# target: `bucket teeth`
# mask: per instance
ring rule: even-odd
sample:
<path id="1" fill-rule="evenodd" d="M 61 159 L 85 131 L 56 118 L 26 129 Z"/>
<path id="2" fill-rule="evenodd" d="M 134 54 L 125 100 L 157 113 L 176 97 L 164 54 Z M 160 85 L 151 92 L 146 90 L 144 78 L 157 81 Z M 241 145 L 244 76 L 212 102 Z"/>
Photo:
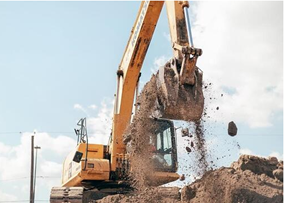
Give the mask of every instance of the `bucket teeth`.
<path id="1" fill-rule="evenodd" d="M 195 57 L 192 58 L 186 57 L 185 56 L 182 62 L 180 73 L 180 84 L 182 85 L 186 84 L 190 85 L 194 85 L 195 83 L 195 75 L 194 73 L 196 65 L 197 58 Z"/>

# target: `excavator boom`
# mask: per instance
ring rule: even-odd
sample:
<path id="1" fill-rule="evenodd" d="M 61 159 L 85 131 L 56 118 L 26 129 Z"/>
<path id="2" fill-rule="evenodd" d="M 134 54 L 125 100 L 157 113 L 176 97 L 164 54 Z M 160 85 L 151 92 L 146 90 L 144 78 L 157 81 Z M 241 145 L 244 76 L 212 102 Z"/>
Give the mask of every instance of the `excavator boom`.
<path id="1" fill-rule="evenodd" d="M 132 112 L 134 97 L 139 78 L 141 68 L 153 35 L 160 14 L 164 3 L 163 1 L 143 1 L 140 6 L 139 13 L 134 24 L 134 27 L 132 28 L 130 37 L 117 72 L 117 91 L 115 101 L 113 123 L 112 134 L 112 138 L 110 146 L 111 156 L 111 171 L 115 171 L 117 167 L 116 164 L 117 154 L 121 154 L 126 152 L 125 144 L 123 142 L 123 134 L 130 121 Z"/>

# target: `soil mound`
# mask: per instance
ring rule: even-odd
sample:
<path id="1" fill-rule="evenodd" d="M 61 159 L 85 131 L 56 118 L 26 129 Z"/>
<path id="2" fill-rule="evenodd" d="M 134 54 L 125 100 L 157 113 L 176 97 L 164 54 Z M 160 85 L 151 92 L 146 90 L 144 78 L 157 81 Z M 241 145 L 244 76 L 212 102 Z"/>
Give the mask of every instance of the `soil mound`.
<path id="1" fill-rule="evenodd" d="M 143 191 L 126 195 L 119 195 L 109 196 L 96 202 L 104 203 L 115 202 L 119 203 L 130 202 L 171 202 L 175 203 L 179 202 L 202 203 L 217 203 L 221 202 L 232 203 L 279 203 L 283 202 L 283 161 L 279 161 L 274 157 L 265 158 L 248 155 L 241 155 L 238 161 L 232 163 L 231 167 L 223 167 L 219 169 L 206 172 L 202 178 L 189 185 L 184 187 L 181 189 L 176 187 L 168 188 L 159 187 L 147 188 Z"/>
<path id="2" fill-rule="evenodd" d="M 255 156 L 247 155 L 242 155 L 237 162 L 233 162 L 231 167 L 225 167 L 212 171 L 207 172 L 201 179 L 188 186 L 184 187 L 181 191 L 181 200 L 187 202 L 193 203 L 202 202 L 208 202 L 249 203 L 261 203 L 270 202 L 277 203 L 283 202 L 283 179 L 273 175 L 274 170 L 282 171 L 283 175 L 283 161 L 278 162 L 277 158 L 273 157 L 267 159 Z"/>

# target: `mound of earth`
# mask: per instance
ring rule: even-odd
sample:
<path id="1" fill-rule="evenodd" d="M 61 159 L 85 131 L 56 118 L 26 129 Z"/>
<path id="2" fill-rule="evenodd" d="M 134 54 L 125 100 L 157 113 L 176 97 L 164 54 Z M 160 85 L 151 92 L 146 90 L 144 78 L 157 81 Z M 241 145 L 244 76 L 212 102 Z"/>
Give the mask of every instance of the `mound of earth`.
<path id="1" fill-rule="evenodd" d="M 125 195 L 117 195 L 109 196 L 95 202 L 108 203 L 112 202 L 116 203 L 137 202 L 170 202 L 174 203 L 179 202 L 202 203 L 217 203 L 221 202 L 230 203 L 279 203 L 283 202 L 283 161 L 279 161 L 274 157 L 265 158 L 248 155 L 241 155 L 238 161 L 232 163 L 230 167 L 223 167 L 219 169 L 206 172 L 202 178 L 181 189 L 177 187 L 169 188 L 158 187 L 154 188 L 147 188 L 142 192 Z"/>
<path id="2" fill-rule="evenodd" d="M 217 170 L 207 172 L 201 179 L 188 186 L 184 187 L 181 191 L 181 201 L 190 202 L 194 203 L 199 202 L 213 202 L 248 203 L 259 203 L 270 202 L 277 203 L 283 202 L 283 162 L 278 162 L 277 158 L 273 157 L 268 159 L 249 155 L 242 155 L 237 162 L 232 163 L 230 167 L 223 167 Z M 280 173 L 282 174 L 281 176 L 277 175 Z"/>

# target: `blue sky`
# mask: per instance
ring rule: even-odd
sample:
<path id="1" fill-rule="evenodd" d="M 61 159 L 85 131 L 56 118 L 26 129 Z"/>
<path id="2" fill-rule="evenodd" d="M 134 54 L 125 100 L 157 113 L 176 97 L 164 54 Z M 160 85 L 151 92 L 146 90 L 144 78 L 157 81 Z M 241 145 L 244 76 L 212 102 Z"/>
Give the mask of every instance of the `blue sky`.
<path id="1" fill-rule="evenodd" d="M 0 180 L 7 180 L 27 177 L 29 173 L 29 144 L 30 134 L 36 129 L 36 143 L 42 147 L 39 154 L 39 167 L 38 174 L 47 178 L 39 178 L 37 199 L 47 200 L 51 186 L 59 185 L 61 164 L 65 156 L 75 145 L 73 129 L 80 117 L 89 117 L 89 132 L 93 141 L 106 142 L 111 128 L 112 106 L 113 95 L 116 91 L 116 73 L 141 2 L 0 2 L 0 113 Z M 204 72 L 204 82 L 212 82 L 211 90 L 205 93 L 209 117 L 206 122 L 208 146 L 218 166 L 228 165 L 238 157 L 240 152 L 266 156 L 273 154 L 283 159 L 283 7 L 283 2 L 238 2 L 226 3 L 192 2 L 191 12 L 195 46 L 202 48 L 205 53 L 199 58 L 198 65 Z M 151 74 L 172 56 L 166 12 L 164 7 L 142 69 L 141 85 L 149 80 Z M 28 200 L 28 178 L 18 180 L 0 181 L 0 200 Z M 237 124 L 240 131 L 234 139 L 226 134 L 227 123 L 233 119 Z M 180 149 L 182 159 L 195 160 Z M 181 139 L 177 142 L 182 146 L 186 145 L 186 141 Z M 241 150 L 236 148 L 236 143 L 240 144 Z M 13 193 L 13 189 L 18 189 L 18 194 Z M 215 159 L 224 155 L 228 155 L 222 159 Z M 217 106 L 221 107 L 219 111 L 215 110 Z"/>

